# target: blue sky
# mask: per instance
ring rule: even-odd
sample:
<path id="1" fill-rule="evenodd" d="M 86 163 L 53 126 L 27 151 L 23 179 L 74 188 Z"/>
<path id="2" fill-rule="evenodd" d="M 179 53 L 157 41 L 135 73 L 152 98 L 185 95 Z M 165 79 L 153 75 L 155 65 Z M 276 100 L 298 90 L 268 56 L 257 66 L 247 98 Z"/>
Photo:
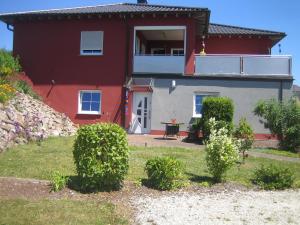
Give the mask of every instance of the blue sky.
<path id="1" fill-rule="evenodd" d="M 149 3 L 156 4 L 181 5 L 185 6 L 208 7 L 211 11 L 211 22 L 249 27 L 266 29 L 286 32 L 288 36 L 281 42 L 282 50 L 282 55 L 293 55 L 293 73 L 296 84 L 300 85 L 300 31 L 299 27 L 300 21 L 300 1 L 296 0 L 288 0 L 284 1 L 280 0 L 197 0 L 148 0 Z M 0 0 L 0 13 L 31 10 L 46 9 L 69 7 L 73 7 L 97 5 L 120 2 L 120 0 L 58 0 L 45 1 L 37 0 Z M 1 22 L 0 25 L 0 48 L 12 49 L 12 42 L 13 36 L 11 32 L 6 29 L 6 25 Z M 278 45 L 272 49 L 272 54 L 278 54 Z M 137 0 L 126 0 L 123 2 L 130 2 L 135 3 Z"/>

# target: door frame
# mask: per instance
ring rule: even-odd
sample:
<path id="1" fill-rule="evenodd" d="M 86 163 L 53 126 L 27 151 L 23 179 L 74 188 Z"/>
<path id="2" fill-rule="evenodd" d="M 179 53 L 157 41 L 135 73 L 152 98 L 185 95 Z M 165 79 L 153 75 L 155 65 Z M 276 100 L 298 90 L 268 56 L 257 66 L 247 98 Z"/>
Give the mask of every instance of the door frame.
<path id="1" fill-rule="evenodd" d="M 130 127 L 130 132 L 136 134 L 149 134 L 151 131 L 151 123 L 152 105 L 152 92 L 133 92 L 132 103 L 132 109 Z M 147 128 L 141 128 L 141 133 L 135 133 L 134 126 L 133 128 L 135 121 L 134 121 L 136 118 L 135 111 L 135 107 L 137 103 L 136 104 L 137 99 L 137 95 L 142 95 L 146 97 L 146 96 L 150 97 L 148 99 L 148 109 L 147 124 L 148 124 Z M 144 103 L 144 100 L 143 101 Z"/>

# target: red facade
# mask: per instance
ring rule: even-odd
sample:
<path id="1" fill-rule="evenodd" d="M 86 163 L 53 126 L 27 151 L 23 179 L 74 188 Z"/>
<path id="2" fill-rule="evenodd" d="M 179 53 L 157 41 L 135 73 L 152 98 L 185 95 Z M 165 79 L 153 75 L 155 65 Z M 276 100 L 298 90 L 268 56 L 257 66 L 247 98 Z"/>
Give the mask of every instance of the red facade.
<path id="1" fill-rule="evenodd" d="M 14 27 L 14 54 L 20 56 L 23 69 L 33 82 L 35 89 L 43 98 L 45 102 L 58 111 L 66 113 L 74 122 L 80 124 L 109 121 L 118 123 L 127 127 L 130 119 L 125 117 L 124 105 L 125 101 L 125 87 L 126 79 L 132 74 L 133 66 L 134 32 L 134 26 L 186 26 L 186 52 L 185 75 L 194 75 L 194 56 L 202 50 L 202 38 L 196 34 L 196 22 L 194 18 L 169 16 L 154 18 L 150 16 L 129 18 L 125 20 L 116 15 L 111 18 L 92 19 L 52 20 L 25 22 L 16 23 Z M 268 38 L 243 36 L 211 36 L 205 39 L 206 53 L 221 54 L 231 53 L 240 54 L 268 54 L 272 44 Z M 104 31 L 103 56 L 80 56 L 80 31 L 100 31 Z M 79 90 L 100 90 L 102 94 L 102 104 L 101 115 L 84 115 L 78 114 L 78 94 Z M 174 41 L 165 44 L 169 53 L 171 47 L 182 47 L 182 43 Z M 162 44 L 154 40 L 149 46 L 157 46 Z"/>

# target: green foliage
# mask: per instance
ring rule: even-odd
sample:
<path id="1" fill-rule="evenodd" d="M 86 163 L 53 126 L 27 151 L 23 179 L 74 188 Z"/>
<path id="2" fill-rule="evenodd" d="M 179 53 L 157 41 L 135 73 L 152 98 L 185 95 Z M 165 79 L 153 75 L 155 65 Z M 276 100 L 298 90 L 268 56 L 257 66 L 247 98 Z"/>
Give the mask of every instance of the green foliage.
<path id="1" fill-rule="evenodd" d="M 211 127 L 209 126 L 209 122 L 210 118 L 215 118 L 216 121 L 218 121 L 215 128 L 218 129 L 224 127 L 228 130 L 229 134 L 233 129 L 233 121 L 234 107 L 233 103 L 231 99 L 227 97 L 206 97 L 203 101 L 202 111 L 203 117 L 203 135 L 206 140 L 209 138 L 210 134 Z"/>
<path id="2" fill-rule="evenodd" d="M 240 153 L 241 151 L 243 155 L 243 159 L 245 159 L 245 152 L 250 149 L 251 149 L 254 141 L 254 137 L 253 130 L 250 125 L 246 120 L 247 119 L 243 118 L 239 121 L 239 125 L 236 128 L 233 135 L 234 135 L 234 137 L 240 140 L 240 145 L 241 143 L 240 149 Z"/>
<path id="3" fill-rule="evenodd" d="M 127 141 L 126 132 L 121 127 L 116 124 L 104 123 L 100 124 L 96 124 L 83 126 L 77 131 L 77 136 L 74 145 L 73 155 L 78 175 L 81 179 L 81 188 L 86 191 L 95 190 L 111 190 L 120 188 L 121 185 L 128 170 L 128 156 L 129 150 Z"/>
<path id="4" fill-rule="evenodd" d="M 265 127 L 270 129 L 271 133 L 277 136 L 280 140 L 281 147 L 290 151 L 296 151 L 300 146 L 300 106 L 295 99 L 291 99 L 288 101 L 283 102 L 279 102 L 273 99 L 272 100 L 262 101 L 259 102 L 254 110 L 255 114 L 263 118 L 264 120 Z"/>
<path id="5" fill-rule="evenodd" d="M 214 118 L 211 118 L 209 121 L 211 129 L 210 134 L 209 140 L 205 143 L 206 147 L 206 161 L 209 172 L 214 178 L 216 182 L 220 182 L 226 171 L 230 169 L 236 162 L 239 157 L 238 151 L 239 152 L 240 145 L 239 141 L 238 141 L 233 138 L 228 134 L 228 130 L 224 127 L 218 130 L 216 128 L 216 122 Z"/>
<path id="6" fill-rule="evenodd" d="M 9 76 L 14 74 L 15 72 L 19 72 L 21 69 L 18 58 L 14 58 L 11 53 L 11 52 L 8 51 L 3 49 L 0 49 L 0 77 L 5 78 Z"/>
<path id="7" fill-rule="evenodd" d="M 69 179 L 69 177 L 63 175 L 58 171 L 54 171 L 51 176 L 51 190 L 55 192 L 62 190 L 66 185 Z"/>
<path id="8" fill-rule="evenodd" d="M 5 103 L 11 99 L 15 94 L 15 90 L 10 84 L 6 83 L 2 84 L 0 84 L 0 103 Z"/>
<path id="9" fill-rule="evenodd" d="M 180 179 L 182 175 L 183 171 L 183 167 L 181 163 L 181 162 L 174 158 L 170 157 L 161 157 L 163 158 L 156 157 L 156 158 L 148 160 L 146 163 L 145 170 L 147 172 L 149 185 L 154 188 L 161 190 L 169 190 L 180 187 L 181 185 Z"/>
<path id="10" fill-rule="evenodd" d="M 293 183 L 295 179 L 293 174 L 290 169 L 276 166 L 272 165 L 266 166 L 262 165 L 260 168 L 255 170 L 254 174 L 253 183 L 258 185 L 262 188 L 267 190 L 284 189 L 292 187 Z"/>
<path id="11" fill-rule="evenodd" d="M 41 99 L 41 98 L 37 93 L 33 91 L 31 87 L 26 81 L 22 80 L 17 80 L 14 85 L 14 86 L 16 89 L 18 91 L 25 94 L 30 96 L 34 98 L 35 99 Z"/>

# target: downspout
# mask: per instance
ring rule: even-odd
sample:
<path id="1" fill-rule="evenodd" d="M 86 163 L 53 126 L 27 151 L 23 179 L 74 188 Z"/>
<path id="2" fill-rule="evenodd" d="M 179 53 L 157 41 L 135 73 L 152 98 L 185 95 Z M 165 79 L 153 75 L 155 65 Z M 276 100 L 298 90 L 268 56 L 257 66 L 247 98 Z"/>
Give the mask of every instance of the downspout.
<path id="1" fill-rule="evenodd" d="M 124 115 L 123 124 L 122 124 L 125 129 L 126 129 L 127 114 L 129 109 L 128 108 L 128 89 L 126 86 L 127 81 L 128 83 L 129 77 L 129 56 L 129 45 L 130 33 L 130 29 L 128 23 L 128 21 L 126 15 L 124 16 L 124 20 L 126 28 L 126 38 L 125 55 L 125 67 L 124 65 L 125 74 L 124 72 L 125 77 L 124 88 L 125 86 L 125 91 L 123 95 L 123 99 L 124 105 L 123 111 Z"/>
<path id="2" fill-rule="evenodd" d="M 279 96 L 279 101 L 282 102 L 283 100 L 283 82 L 284 81 L 280 80 Z"/>
<path id="3" fill-rule="evenodd" d="M 7 30 L 8 30 L 12 32 L 14 32 L 14 30 L 13 26 L 7 23 L 6 26 L 7 24 Z"/>

